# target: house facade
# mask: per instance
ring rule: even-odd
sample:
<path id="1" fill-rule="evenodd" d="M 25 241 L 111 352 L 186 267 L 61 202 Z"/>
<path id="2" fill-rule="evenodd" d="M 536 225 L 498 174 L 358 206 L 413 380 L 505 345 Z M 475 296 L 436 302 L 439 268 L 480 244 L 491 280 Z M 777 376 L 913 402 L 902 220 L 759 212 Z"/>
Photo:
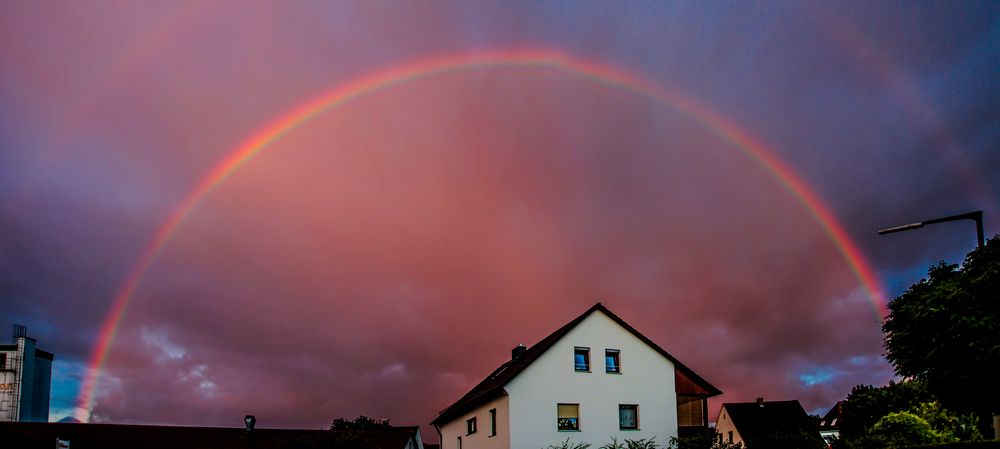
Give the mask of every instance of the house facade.
<path id="1" fill-rule="evenodd" d="M 828 444 L 832 444 L 835 440 L 839 439 L 840 420 L 842 416 L 843 400 L 836 403 L 824 416 L 820 421 L 817 428 L 821 436 Z"/>
<path id="2" fill-rule="evenodd" d="M 722 441 L 730 443 L 741 443 L 745 447 L 788 447 L 781 445 L 794 442 L 805 447 L 821 447 L 823 442 L 814 423 L 797 400 L 785 401 L 765 401 L 759 397 L 755 402 L 723 403 L 716 420 L 716 428 Z"/>
<path id="3" fill-rule="evenodd" d="M 686 430 L 704 428 L 707 424 L 707 398 L 722 393 L 599 303 L 530 348 L 519 346 L 512 351 L 511 357 L 464 396 L 442 412 L 432 423 L 440 432 L 442 449 L 517 448 L 542 447 L 566 440 L 589 443 L 596 447 L 609 442 L 613 436 L 620 441 L 655 438 L 661 445 Z"/>

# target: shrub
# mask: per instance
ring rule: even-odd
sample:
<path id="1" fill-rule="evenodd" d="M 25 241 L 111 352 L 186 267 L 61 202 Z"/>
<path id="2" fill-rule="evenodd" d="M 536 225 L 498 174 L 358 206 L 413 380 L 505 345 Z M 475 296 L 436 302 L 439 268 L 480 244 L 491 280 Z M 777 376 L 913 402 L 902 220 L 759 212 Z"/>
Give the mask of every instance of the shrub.
<path id="1" fill-rule="evenodd" d="M 565 441 L 558 443 L 554 445 L 550 445 L 546 448 L 542 449 L 588 449 L 592 444 L 580 442 L 580 443 L 571 442 L 568 436 Z"/>
<path id="2" fill-rule="evenodd" d="M 940 434 L 934 430 L 926 420 L 910 412 L 896 412 L 888 414 L 876 422 L 869 432 L 869 443 L 873 447 L 901 447 L 942 443 L 946 442 Z"/>
<path id="3" fill-rule="evenodd" d="M 713 427 L 697 431 L 697 433 L 682 437 L 671 437 L 667 449 L 745 449 L 741 443 L 734 443 L 724 442 L 722 437 L 716 429 Z"/>
<path id="4" fill-rule="evenodd" d="M 977 427 L 977 419 L 974 414 L 956 415 L 943 408 L 939 402 L 932 401 L 921 403 L 911 409 L 910 412 L 924 419 L 942 438 L 942 442 L 976 441 L 983 438 Z"/>

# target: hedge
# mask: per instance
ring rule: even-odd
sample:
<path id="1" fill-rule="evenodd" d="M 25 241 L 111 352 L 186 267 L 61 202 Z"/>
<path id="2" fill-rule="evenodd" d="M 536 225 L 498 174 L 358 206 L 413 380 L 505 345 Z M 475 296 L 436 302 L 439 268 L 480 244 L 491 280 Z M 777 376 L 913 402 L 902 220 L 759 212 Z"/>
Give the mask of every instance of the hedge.
<path id="1" fill-rule="evenodd" d="M 1000 449 L 1000 441 L 980 441 L 978 442 L 970 442 L 950 443 L 937 445 L 915 446 L 908 447 L 907 449 Z"/>

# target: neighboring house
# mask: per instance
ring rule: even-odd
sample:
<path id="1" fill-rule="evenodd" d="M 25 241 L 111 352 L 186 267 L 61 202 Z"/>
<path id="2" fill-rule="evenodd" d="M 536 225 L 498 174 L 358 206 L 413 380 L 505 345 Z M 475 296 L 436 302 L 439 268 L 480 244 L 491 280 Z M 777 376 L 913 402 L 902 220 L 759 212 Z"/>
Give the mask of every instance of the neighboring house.
<path id="1" fill-rule="evenodd" d="M 665 445 L 671 437 L 705 428 L 707 424 L 707 398 L 722 392 L 599 303 L 528 349 L 522 345 L 513 349 L 511 360 L 506 361 L 459 400 L 444 410 L 432 423 L 441 435 L 441 449 L 513 448 L 518 449 L 543 447 L 565 440 L 590 443 L 595 447 L 608 443 L 614 436 L 620 441 L 627 439 L 655 438 L 660 445 Z"/>
<path id="2" fill-rule="evenodd" d="M 262 449 L 346 449 L 423 449 L 418 427 L 390 427 L 371 429 L 331 430 L 291 429 L 255 429 L 249 432 L 243 428 L 199 427 L 68 423 L 0 423 L 0 446 L 23 449 L 49 449 L 57 446 L 57 441 L 64 447 L 75 449 L 97 448 L 104 449 L 173 449 L 180 448 L 243 449 L 247 448 Z"/>
<path id="3" fill-rule="evenodd" d="M 763 398 L 758 398 L 756 402 L 736 403 L 723 403 L 716 421 L 716 428 L 724 442 L 741 443 L 746 447 L 779 447 L 781 442 L 786 442 L 790 440 L 801 441 L 815 440 L 820 445 L 820 436 L 812 418 L 808 416 L 803 408 L 797 400 L 764 402 Z"/>
<path id="4" fill-rule="evenodd" d="M 828 444 L 832 444 L 834 440 L 839 439 L 839 430 L 842 413 L 843 400 L 836 403 L 831 409 L 820 421 L 817 427 L 821 436 Z"/>

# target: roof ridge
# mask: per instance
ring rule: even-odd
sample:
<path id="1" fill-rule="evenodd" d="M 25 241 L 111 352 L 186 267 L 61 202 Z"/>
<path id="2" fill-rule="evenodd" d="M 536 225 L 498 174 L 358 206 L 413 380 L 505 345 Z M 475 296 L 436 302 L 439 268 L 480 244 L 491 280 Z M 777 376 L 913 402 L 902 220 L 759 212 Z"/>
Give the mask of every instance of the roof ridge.
<path id="1" fill-rule="evenodd" d="M 569 332 L 593 313 L 599 311 L 651 348 L 666 358 L 674 364 L 675 370 L 679 370 L 701 385 L 712 396 L 719 395 L 720 391 L 651 340 L 612 312 L 599 301 L 583 313 L 529 347 L 518 357 L 504 362 L 488 376 L 477 384 L 458 400 L 441 411 L 432 422 L 433 426 L 448 422 L 468 409 L 482 404 L 489 400 L 507 394 L 503 387 L 519 374 Z"/>

